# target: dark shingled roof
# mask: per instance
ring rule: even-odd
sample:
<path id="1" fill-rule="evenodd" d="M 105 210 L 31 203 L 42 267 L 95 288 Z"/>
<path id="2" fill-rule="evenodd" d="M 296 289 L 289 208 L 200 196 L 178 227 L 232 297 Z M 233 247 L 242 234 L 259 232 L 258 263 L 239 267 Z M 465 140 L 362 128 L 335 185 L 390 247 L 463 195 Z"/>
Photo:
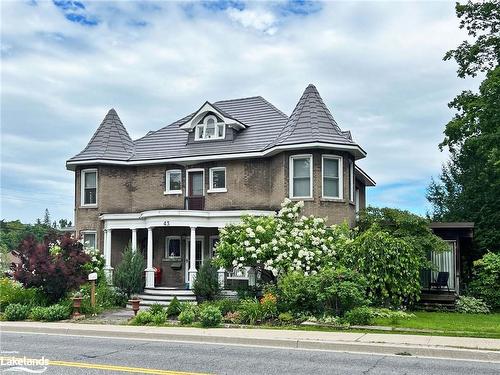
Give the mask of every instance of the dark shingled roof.
<path id="1" fill-rule="evenodd" d="M 84 150 L 69 160 L 83 160 L 96 159 L 119 160 L 128 160 L 133 154 L 134 148 L 134 144 L 127 131 L 121 121 L 115 109 L 110 109 Z"/>
<path id="2" fill-rule="evenodd" d="M 340 144 L 355 144 L 350 137 L 350 132 L 347 134 L 341 130 L 323 101 L 319 93 L 314 85 L 310 84 L 306 89 L 292 113 L 286 125 L 278 137 L 272 144 L 273 146 L 278 145 L 289 145 L 303 143 L 319 142 Z"/>
<path id="3" fill-rule="evenodd" d="M 203 156 L 264 151 L 274 146 L 291 145 L 316 142 L 357 146 L 351 137 L 350 132 L 341 130 L 323 101 L 314 85 L 309 85 L 301 97 L 290 118 L 266 100 L 260 96 L 238 99 L 219 101 L 211 104 L 225 116 L 241 122 L 247 127 L 236 132 L 233 140 L 218 140 L 188 143 L 188 133 L 179 126 L 190 120 L 195 113 L 189 115 L 156 131 L 149 132 L 141 138 L 132 141 L 114 109 L 110 110 L 85 149 L 79 154 L 68 160 L 68 162 L 99 160 L 136 161 Z"/>

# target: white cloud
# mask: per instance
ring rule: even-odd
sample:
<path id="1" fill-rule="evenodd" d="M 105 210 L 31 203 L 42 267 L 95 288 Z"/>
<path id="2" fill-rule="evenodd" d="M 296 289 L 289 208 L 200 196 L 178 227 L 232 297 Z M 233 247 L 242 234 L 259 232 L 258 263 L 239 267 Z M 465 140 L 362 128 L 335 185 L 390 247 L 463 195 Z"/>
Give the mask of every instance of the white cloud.
<path id="1" fill-rule="evenodd" d="M 133 138 L 174 121 L 192 111 L 205 101 L 261 95 L 289 114 L 308 83 L 315 83 L 340 126 L 351 131 L 354 137 L 369 154 L 361 163 L 362 167 L 377 180 L 379 188 L 403 181 L 421 186 L 439 171 L 441 162 L 446 156 L 437 149 L 444 125 L 453 115 L 445 104 L 464 88 L 475 87 L 478 83 L 456 79 L 454 63 L 441 61 L 445 51 L 458 45 L 466 36 L 459 30 L 452 3 L 435 2 L 417 3 L 359 3 L 341 2 L 325 3 L 322 10 L 306 15 L 282 14 L 271 3 L 252 3 L 243 9 L 212 10 L 195 3 L 87 2 L 88 13 L 100 20 L 98 25 L 90 27 L 68 21 L 52 2 L 40 2 L 34 7 L 22 2 L 3 2 L 2 7 L 2 165 L 25 165 L 28 170 L 2 169 L 2 183 L 5 188 L 50 192 L 39 175 L 48 174 L 63 186 L 64 203 L 54 215 L 72 217 L 73 196 L 67 188 L 73 183 L 73 173 L 64 170 L 64 162 L 84 147 L 109 108 L 115 107 Z M 31 205 L 22 211 L 4 202 L 3 215 L 31 220 L 43 211 L 45 203 Z M 373 204 L 388 203 L 387 199 L 378 201 L 375 193 Z M 38 171 L 37 176 L 29 176 L 30 171 Z"/>

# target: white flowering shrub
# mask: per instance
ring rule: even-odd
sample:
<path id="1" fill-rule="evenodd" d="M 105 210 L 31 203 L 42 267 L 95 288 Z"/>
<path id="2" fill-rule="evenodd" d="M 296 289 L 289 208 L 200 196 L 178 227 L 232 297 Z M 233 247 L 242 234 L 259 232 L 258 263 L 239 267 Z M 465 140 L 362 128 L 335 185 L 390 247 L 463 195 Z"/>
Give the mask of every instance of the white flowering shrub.
<path id="1" fill-rule="evenodd" d="M 353 241 L 352 233 L 347 224 L 341 225 L 327 226 L 324 218 L 307 217 L 300 214 L 304 202 L 295 202 L 285 199 L 280 210 L 275 217 L 265 217 L 243 216 L 241 224 L 227 226 L 220 231 L 220 239 L 216 249 L 216 254 L 215 262 L 220 266 L 227 268 L 256 267 L 267 271 L 275 277 L 287 272 L 300 271 L 306 275 L 313 275 L 323 268 L 330 268 L 334 266 L 338 255 Z"/>
<path id="2" fill-rule="evenodd" d="M 97 249 L 90 247 L 84 247 L 84 253 L 90 256 L 90 261 L 84 266 L 86 270 L 90 273 L 94 272 L 98 273 L 102 272 L 105 264 L 105 260 L 103 254 Z"/>

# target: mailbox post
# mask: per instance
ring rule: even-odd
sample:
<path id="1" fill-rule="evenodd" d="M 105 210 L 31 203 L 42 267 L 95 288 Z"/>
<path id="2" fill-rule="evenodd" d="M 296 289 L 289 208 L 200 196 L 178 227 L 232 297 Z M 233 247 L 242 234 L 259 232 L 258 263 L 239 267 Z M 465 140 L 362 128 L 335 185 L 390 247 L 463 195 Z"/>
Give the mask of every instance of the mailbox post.
<path id="1" fill-rule="evenodd" d="M 91 273 L 88 275 L 88 279 L 91 283 L 91 304 L 92 308 L 95 308 L 95 303 L 96 305 L 95 298 L 95 285 L 97 278 L 97 273 Z"/>

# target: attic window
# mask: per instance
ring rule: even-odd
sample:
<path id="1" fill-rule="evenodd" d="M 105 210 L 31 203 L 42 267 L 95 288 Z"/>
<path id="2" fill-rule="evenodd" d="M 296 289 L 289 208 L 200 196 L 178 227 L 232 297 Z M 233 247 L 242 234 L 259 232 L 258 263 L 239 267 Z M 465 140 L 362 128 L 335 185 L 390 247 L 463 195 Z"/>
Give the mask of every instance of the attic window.
<path id="1" fill-rule="evenodd" d="M 217 117 L 213 115 L 209 115 L 204 118 L 202 123 L 196 126 L 195 131 L 195 140 L 225 139 L 225 123 L 219 121 Z"/>

